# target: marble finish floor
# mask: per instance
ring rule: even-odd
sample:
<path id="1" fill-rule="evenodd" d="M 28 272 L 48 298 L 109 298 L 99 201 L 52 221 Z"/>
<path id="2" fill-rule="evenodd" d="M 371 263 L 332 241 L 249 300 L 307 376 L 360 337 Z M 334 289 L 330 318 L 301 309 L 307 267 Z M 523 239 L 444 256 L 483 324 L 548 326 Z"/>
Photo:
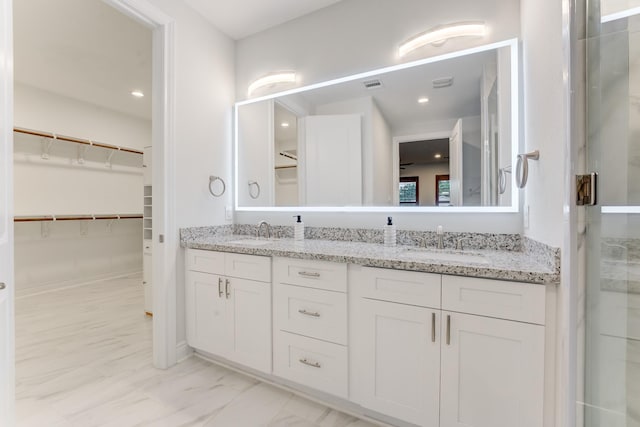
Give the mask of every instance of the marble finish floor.
<path id="1" fill-rule="evenodd" d="M 143 297 L 140 275 L 133 275 L 124 278 L 100 281 L 82 286 L 63 288 L 16 299 L 16 406 L 18 427 L 166 426 L 241 427 L 281 426 L 310 427 L 374 427 L 374 425 L 333 410 L 195 357 L 190 358 L 167 370 L 159 370 L 152 367 L 151 320 L 143 314 Z"/>

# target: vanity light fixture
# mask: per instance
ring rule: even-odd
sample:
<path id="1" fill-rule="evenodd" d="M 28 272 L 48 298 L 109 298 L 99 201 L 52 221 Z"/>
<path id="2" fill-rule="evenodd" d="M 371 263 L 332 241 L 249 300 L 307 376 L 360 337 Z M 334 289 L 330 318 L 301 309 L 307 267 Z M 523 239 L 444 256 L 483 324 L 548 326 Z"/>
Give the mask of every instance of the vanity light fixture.
<path id="1" fill-rule="evenodd" d="M 484 22 L 478 21 L 471 21 L 467 22 L 457 22 L 438 26 L 416 35 L 410 38 L 401 44 L 399 48 L 399 54 L 401 58 L 414 50 L 428 44 L 439 46 L 443 44 L 449 39 L 459 37 L 483 37 L 486 33 L 486 26 Z"/>
<path id="2" fill-rule="evenodd" d="M 442 155 L 438 153 L 434 155 L 434 158 L 439 159 L 443 156 Z"/>
<path id="3" fill-rule="evenodd" d="M 429 102 L 429 98 L 427 97 L 420 97 L 417 102 L 421 104 L 424 104 Z"/>
<path id="4" fill-rule="evenodd" d="M 281 125 L 281 127 L 286 128 L 290 127 L 289 126 L 289 123 L 287 122 L 282 122 Z"/>
<path id="5" fill-rule="evenodd" d="M 135 97 L 137 98 L 141 98 L 144 97 L 144 93 L 142 91 L 138 90 L 133 90 L 130 94 Z"/>
<path id="6" fill-rule="evenodd" d="M 248 96 L 251 96 L 254 91 L 260 88 L 267 87 L 272 87 L 277 84 L 288 83 L 296 83 L 296 73 L 292 71 L 282 71 L 268 74 L 254 81 L 249 85 L 248 90 Z"/>

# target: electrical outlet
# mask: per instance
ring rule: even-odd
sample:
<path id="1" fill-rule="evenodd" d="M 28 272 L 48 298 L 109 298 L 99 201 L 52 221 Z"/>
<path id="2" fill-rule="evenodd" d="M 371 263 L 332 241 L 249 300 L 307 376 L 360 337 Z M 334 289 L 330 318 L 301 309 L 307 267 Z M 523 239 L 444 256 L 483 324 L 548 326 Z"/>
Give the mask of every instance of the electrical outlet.
<path id="1" fill-rule="evenodd" d="M 233 208 L 230 206 L 225 206 L 225 220 L 230 221 L 234 220 L 233 219 Z"/>
<path id="2" fill-rule="evenodd" d="M 527 229 L 529 228 L 530 222 L 530 209 L 529 205 L 527 205 L 524 207 L 523 218 L 524 228 Z"/>

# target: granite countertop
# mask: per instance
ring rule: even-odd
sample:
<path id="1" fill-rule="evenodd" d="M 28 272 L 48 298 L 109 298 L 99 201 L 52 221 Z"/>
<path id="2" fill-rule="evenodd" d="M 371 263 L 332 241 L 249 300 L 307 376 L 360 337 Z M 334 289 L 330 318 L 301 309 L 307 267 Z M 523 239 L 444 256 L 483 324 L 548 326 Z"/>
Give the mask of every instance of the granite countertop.
<path id="1" fill-rule="evenodd" d="M 516 281 L 540 284 L 559 283 L 559 271 L 526 252 L 522 251 L 490 250 L 469 250 L 461 251 L 429 249 L 401 245 L 391 248 L 387 248 L 378 243 L 353 242 L 330 240 L 308 239 L 298 242 L 289 238 L 268 240 L 263 244 L 255 244 L 256 239 L 252 236 L 232 234 L 210 236 L 190 236 L 183 238 L 181 243 L 183 247 L 264 256 L 274 256 L 348 263 L 376 267 L 464 276 Z M 431 254 L 435 253 L 434 257 L 443 259 L 430 259 Z"/>

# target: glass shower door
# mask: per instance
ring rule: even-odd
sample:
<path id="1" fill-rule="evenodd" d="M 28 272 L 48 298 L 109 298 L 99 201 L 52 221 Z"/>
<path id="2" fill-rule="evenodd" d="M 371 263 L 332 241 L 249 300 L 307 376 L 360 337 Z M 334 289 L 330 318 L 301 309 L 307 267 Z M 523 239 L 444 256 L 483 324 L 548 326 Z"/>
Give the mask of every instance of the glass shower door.
<path id="1" fill-rule="evenodd" d="M 588 0 L 587 41 L 587 170 L 598 173 L 598 205 L 586 209 L 586 261 L 584 387 L 584 425 L 588 427 L 640 427 L 640 14 L 640 0 Z"/>

